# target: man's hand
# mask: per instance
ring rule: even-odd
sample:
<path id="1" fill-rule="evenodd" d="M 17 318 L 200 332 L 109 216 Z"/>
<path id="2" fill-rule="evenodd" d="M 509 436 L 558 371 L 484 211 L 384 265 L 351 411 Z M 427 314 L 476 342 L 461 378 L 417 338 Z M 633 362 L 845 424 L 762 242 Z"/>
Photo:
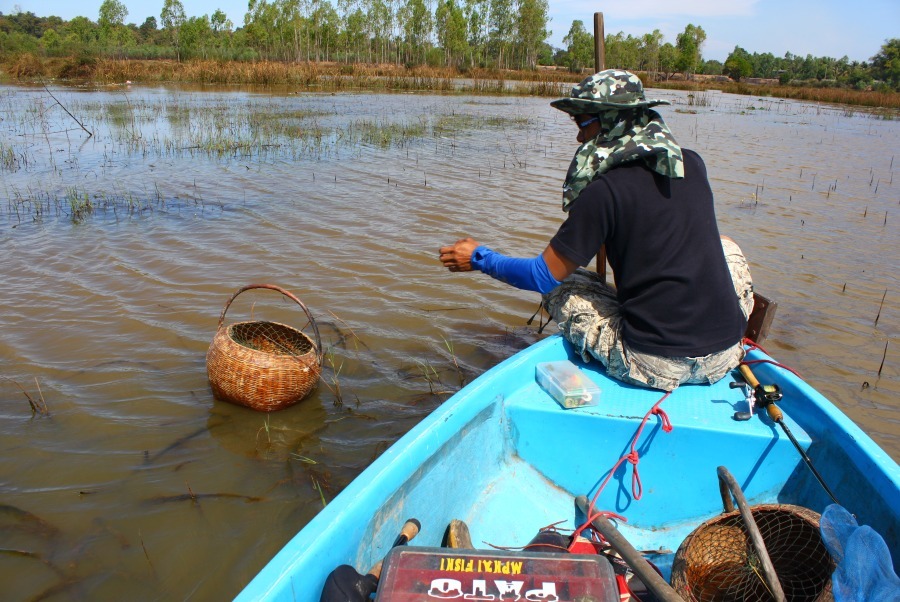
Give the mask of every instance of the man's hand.
<path id="1" fill-rule="evenodd" d="M 472 270 L 471 263 L 471 257 L 474 250 L 479 246 L 478 242 L 471 238 L 467 238 L 459 240 L 452 245 L 441 247 L 439 251 L 441 263 L 452 272 L 463 272 Z"/>

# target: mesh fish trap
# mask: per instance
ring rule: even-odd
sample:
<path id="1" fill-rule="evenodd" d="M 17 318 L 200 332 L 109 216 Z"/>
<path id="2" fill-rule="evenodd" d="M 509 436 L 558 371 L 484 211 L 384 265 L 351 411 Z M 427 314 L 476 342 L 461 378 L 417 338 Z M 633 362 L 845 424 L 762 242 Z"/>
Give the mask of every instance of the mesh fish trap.
<path id="1" fill-rule="evenodd" d="M 216 398 L 262 411 L 273 411 L 293 405 L 308 396 L 317 384 L 322 364 L 321 340 L 316 323 L 307 307 L 293 294 L 275 285 L 257 284 L 241 288 L 227 302 L 222 312 L 216 333 L 207 352 L 207 370 L 211 388 Z M 281 323 L 265 321 L 246 321 L 224 326 L 226 311 L 238 295 L 245 291 L 258 288 L 274 290 L 296 302 L 304 312 L 315 337 L 315 342 L 303 331 Z"/>
<path id="2" fill-rule="evenodd" d="M 724 602 L 738 600 L 755 600 L 764 601 L 776 599 L 765 577 L 764 560 L 752 540 L 751 528 L 740 511 L 730 511 L 733 507 L 728 499 L 725 513 L 702 524 L 687 537 L 676 552 L 673 562 L 671 584 L 679 595 L 689 602 Z M 807 602 L 832 600 L 831 580 L 834 564 L 822 540 L 819 529 L 820 514 L 804 507 L 782 504 L 761 504 L 748 509 L 762 542 L 787 601 Z"/>

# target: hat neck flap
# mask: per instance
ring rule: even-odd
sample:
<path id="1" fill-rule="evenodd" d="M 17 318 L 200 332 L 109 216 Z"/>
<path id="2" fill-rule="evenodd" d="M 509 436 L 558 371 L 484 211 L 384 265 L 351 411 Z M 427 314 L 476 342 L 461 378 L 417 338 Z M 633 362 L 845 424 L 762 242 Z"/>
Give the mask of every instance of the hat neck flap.
<path id="1" fill-rule="evenodd" d="M 636 160 L 643 160 L 650 169 L 666 177 L 682 178 L 684 174 L 682 151 L 668 127 L 656 111 L 642 108 L 635 110 L 611 110 L 598 113 L 602 133 L 581 145 L 576 152 L 568 170 L 563 187 L 562 211 L 567 211 L 585 187 L 598 177 L 616 166 Z"/>

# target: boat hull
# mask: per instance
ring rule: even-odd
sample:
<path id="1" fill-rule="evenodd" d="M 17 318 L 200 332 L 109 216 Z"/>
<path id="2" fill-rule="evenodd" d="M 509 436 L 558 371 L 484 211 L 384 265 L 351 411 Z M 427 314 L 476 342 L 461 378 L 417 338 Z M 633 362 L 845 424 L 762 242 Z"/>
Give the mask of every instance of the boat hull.
<path id="1" fill-rule="evenodd" d="M 821 512 L 831 501 L 782 429 L 762 414 L 740 423 L 732 415 L 746 406 L 741 390 L 728 386 L 737 376 L 712 385 L 683 385 L 664 400 L 661 392 L 633 387 L 608 378 L 599 364 L 584 365 L 562 338 L 555 334 L 502 362 L 461 390 L 393 445 L 299 532 L 240 593 L 237 600 L 317 600 L 328 573 L 338 565 L 350 564 L 362 572 L 384 557 L 404 521 L 413 516 L 423 525 L 414 545 L 439 546 L 451 518 L 466 521 L 476 548 L 524 546 L 542 527 L 558 523 L 561 528 L 576 527 L 575 495 L 593 497 L 623 456 L 638 460 L 637 466 L 625 460 L 598 495 L 596 507 L 624 516 L 619 529 L 635 548 L 660 552 L 650 557 L 668 579 L 675 550 L 697 526 L 723 512 L 716 469 L 724 465 L 735 477 L 751 504 L 794 504 Z M 783 390 L 784 421 L 843 506 L 884 536 L 895 561 L 900 557 L 900 467 L 836 407 L 791 372 L 768 362 L 753 367 L 760 383 L 776 382 Z M 535 365 L 564 358 L 576 363 L 601 389 L 598 405 L 564 410 L 535 383 Z M 663 416 L 647 413 L 658 401 L 673 429 L 666 431 Z M 771 359 L 758 350 L 749 359 Z"/>

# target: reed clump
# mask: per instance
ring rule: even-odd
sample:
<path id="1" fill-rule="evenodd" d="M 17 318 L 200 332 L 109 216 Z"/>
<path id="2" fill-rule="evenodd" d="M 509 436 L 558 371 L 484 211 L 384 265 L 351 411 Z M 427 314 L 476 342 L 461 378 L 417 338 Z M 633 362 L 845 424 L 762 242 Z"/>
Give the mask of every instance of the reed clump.
<path id="1" fill-rule="evenodd" d="M 350 64 L 323 62 L 307 62 L 195 60 L 181 61 L 163 59 L 151 60 L 135 60 L 85 57 L 45 58 L 25 53 L 9 58 L 4 66 L 6 73 L 15 79 L 32 81 L 41 79 L 80 80 L 107 85 L 121 84 L 125 82 L 154 83 L 178 82 L 200 84 L 282 86 L 304 90 L 341 91 L 346 90 L 461 92 L 476 94 L 521 94 L 547 96 L 559 95 L 562 82 L 570 83 L 578 77 L 566 71 L 521 71 L 471 68 L 461 71 L 455 68 L 385 64 Z M 517 87 L 506 82 L 521 82 Z"/>
<path id="2" fill-rule="evenodd" d="M 32 419 L 36 416 L 43 417 L 49 417 L 50 413 L 49 409 L 44 398 L 37 378 L 34 379 L 37 392 L 37 397 L 32 396 L 24 387 L 17 382 L 5 376 L 0 377 L 16 386 L 23 394 L 27 400 L 31 411 Z"/>
<path id="3" fill-rule="evenodd" d="M 709 93 L 705 91 L 701 92 L 691 93 L 687 96 L 689 106 L 708 106 L 712 105 Z"/>
<path id="4" fill-rule="evenodd" d="M 353 89 L 452 92 L 475 94 L 510 94 L 544 96 L 556 96 L 568 91 L 567 87 L 586 75 L 558 68 L 542 68 L 535 70 L 513 70 L 419 66 L 388 64 L 317 62 L 248 61 L 200 59 L 181 61 L 166 59 L 133 60 L 84 56 L 44 58 L 28 52 L 8 56 L 2 68 L 13 79 L 34 81 L 45 78 L 86 81 L 103 84 L 120 84 L 128 81 L 144 83 L 178 82 L 182 83 L 281 86 L 310 90 L 336 91 Z M 864 90 L 800 84 L 774 85 L 692 80 L 652 81 L 648 77 L 646 83 L 650 87 L 698 91 L 716 89 L 735 94 L 765 96 L 869 107 L 887 111 L 900 110 L 900 92 Z M 896 118 L 891 112 L 882 117 Z"/>
<path id="5" fill-rule="evenodd" d="M 16 79 L 30 79 L 39 77 L 45 75 L 45 68 L 44 61 L 39 57 L 30 53 L 23 53 L 15 56 L 4 65 L 4 70 L 12 77 Z"/>

